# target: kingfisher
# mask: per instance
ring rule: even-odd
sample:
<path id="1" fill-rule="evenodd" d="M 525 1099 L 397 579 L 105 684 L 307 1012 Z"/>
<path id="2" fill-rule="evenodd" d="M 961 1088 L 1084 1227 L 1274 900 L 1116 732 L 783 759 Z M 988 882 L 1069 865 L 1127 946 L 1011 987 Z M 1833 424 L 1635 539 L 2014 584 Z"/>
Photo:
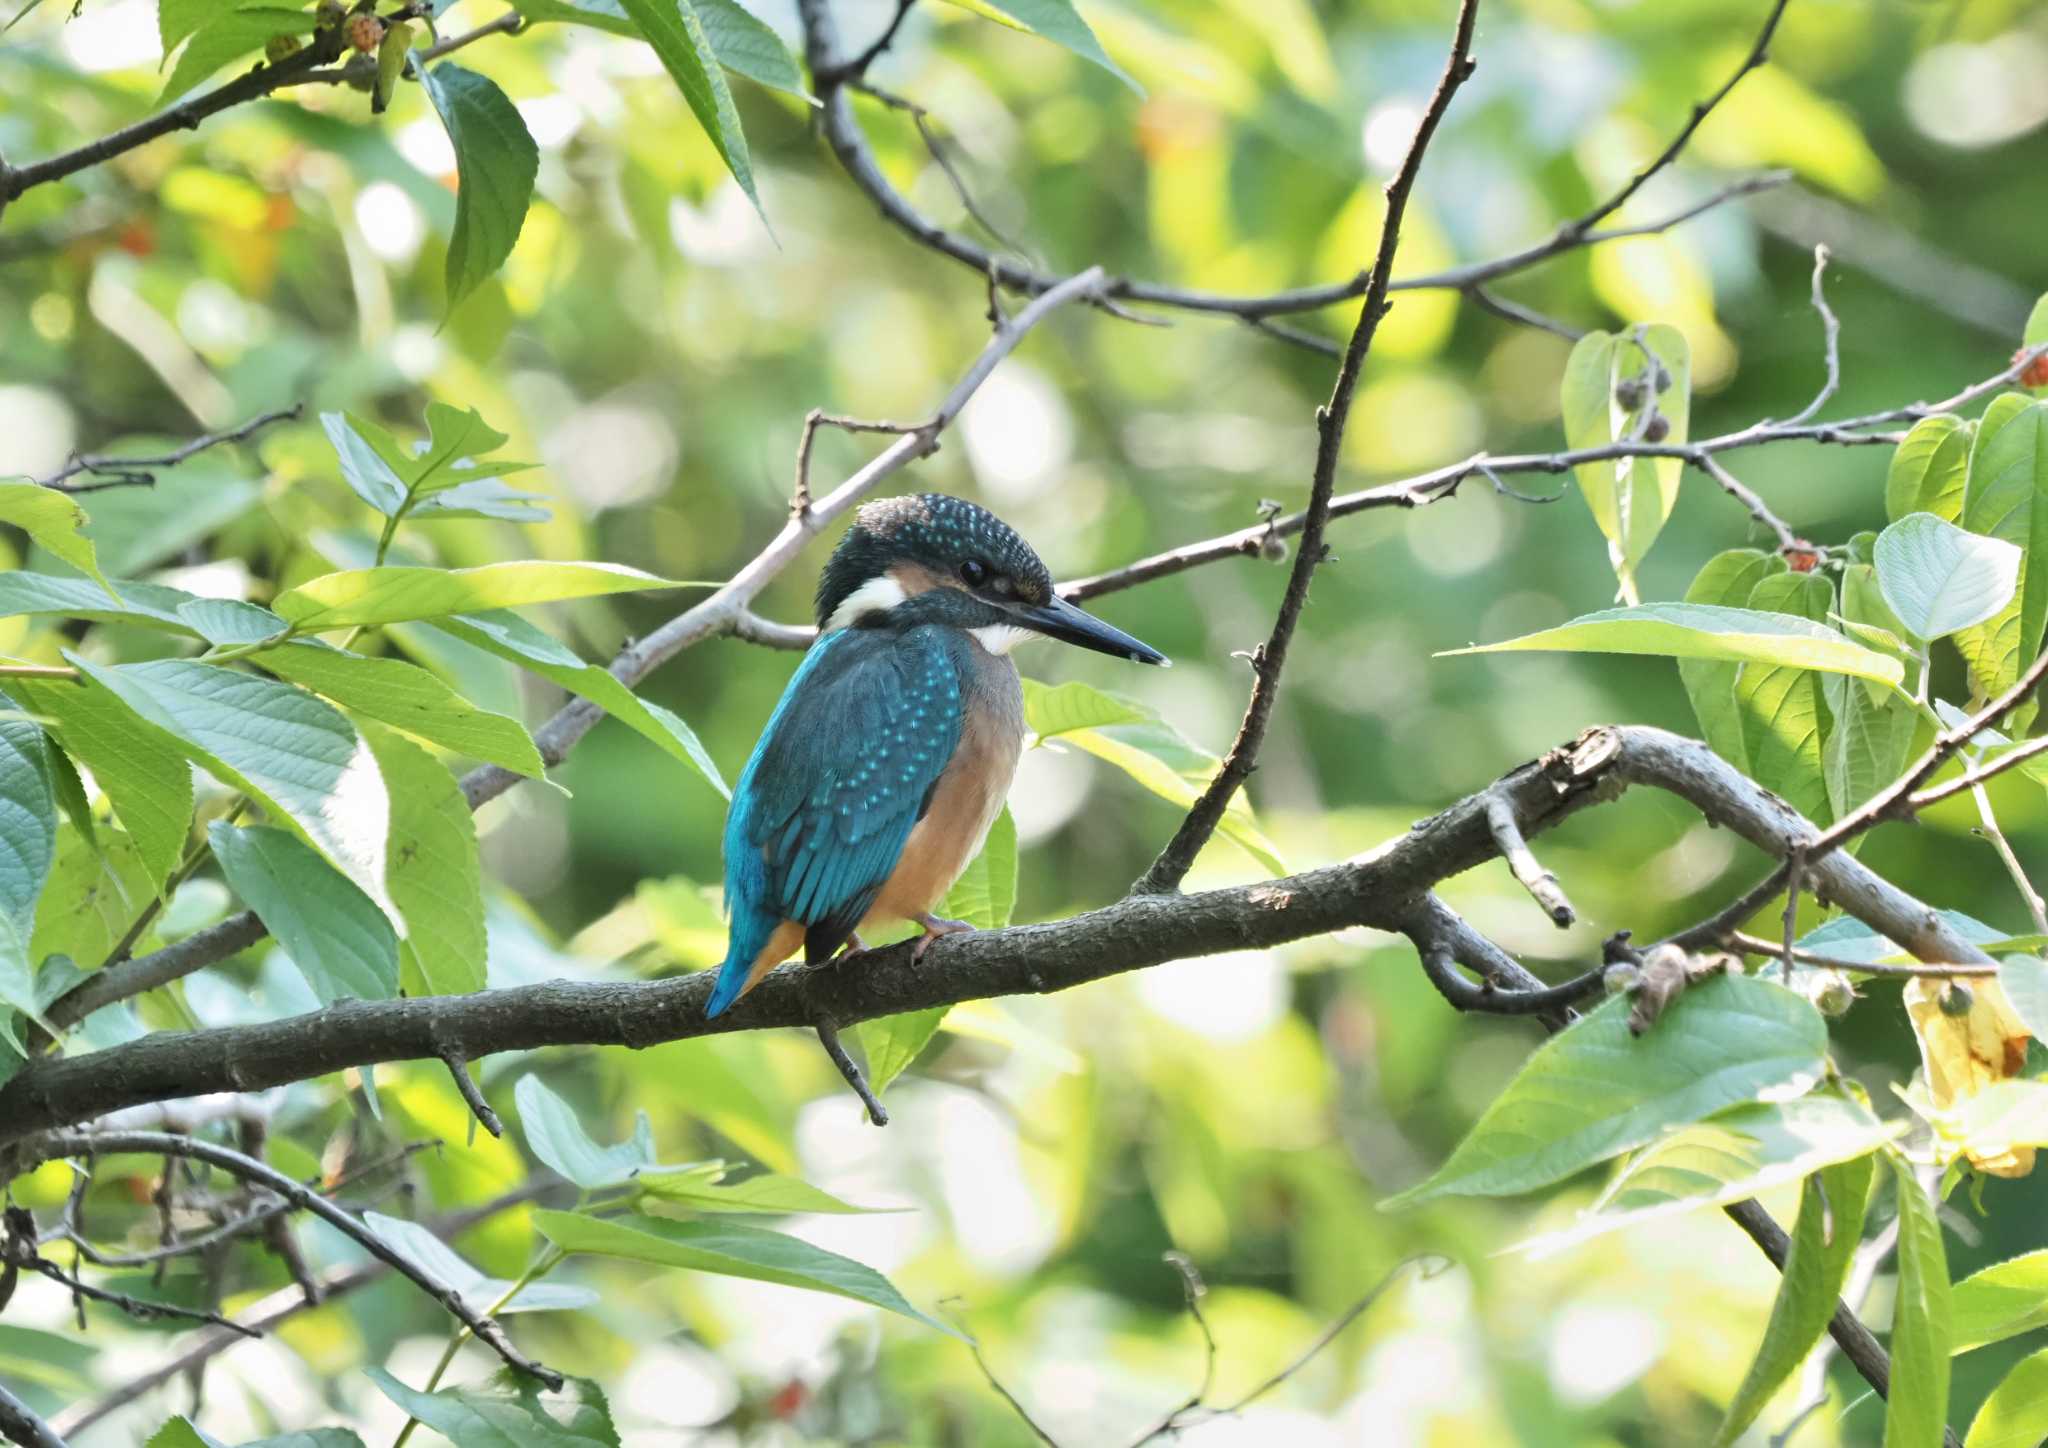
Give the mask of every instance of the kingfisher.
<path id="1" fill-rule="evenodd" d="M 816 589 L 817 637 L 773 712 L 734 790 L 724 837 L 725 897 L 730 923 L 728 952 L 705 1012 L 717 1017 L 799 948 L 813 965 L 860 945 L 857 929 L 868 922 L 908 920 L 922 927 L 914 957 L 942 935 L 973 928 L 932 913 L 980 848 L 1015 776 L 1025 732 L 1021 684 L 1010 651 L 1023 641 L 1042 635 L 1144 664 L 1167 665 L 1164 654 L 1058 597 L 1046 565 L 1014 529 L 974 502 L 928 492 L 863 505 L 826 565 Z M 819 1033 L 855 1089 L 866 1092 L 830 1033 Z"/>

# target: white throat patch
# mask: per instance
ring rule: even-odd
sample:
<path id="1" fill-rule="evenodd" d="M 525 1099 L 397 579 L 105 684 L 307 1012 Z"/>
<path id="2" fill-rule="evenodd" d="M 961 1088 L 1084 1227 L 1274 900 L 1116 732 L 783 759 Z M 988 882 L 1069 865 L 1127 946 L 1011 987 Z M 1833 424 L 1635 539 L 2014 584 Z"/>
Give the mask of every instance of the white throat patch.
<path id="1" fill-rule="evenodd" d="M 990 654 L 999 656 L 1006 655 L 1018 644 L 1032 639 L 1038 636 L 1034 631 L 1012 624 L 995 624 L 975 628 L 968 631 L 981 647 Z"/>
<path id="2" fill-rule="evenodd" d="M 865 583 L 842 601 L 826 622 L 824 631 L 828 632 L 851 626 L 871 613 L 888 611 L 903 603 L 907 597 L 906 591 L 896 579 L 885 574 Z"/>

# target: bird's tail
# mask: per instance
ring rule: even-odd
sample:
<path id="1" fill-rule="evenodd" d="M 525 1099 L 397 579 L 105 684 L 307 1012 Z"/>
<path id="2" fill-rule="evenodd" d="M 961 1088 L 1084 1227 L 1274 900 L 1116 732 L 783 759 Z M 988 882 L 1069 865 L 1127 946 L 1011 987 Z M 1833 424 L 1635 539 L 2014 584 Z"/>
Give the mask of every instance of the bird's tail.
<path id="1" fill-rule="evenodd" d="M 741 855 L 738 868 L 728 870 L 727 903 L 731 918 L 728 953 L 706 1006 L 706 1018 L 716 1018 L 743 996 L 766 971 L 787 957 L 802 944 L 803 926 L 781 919 L 763 907 L 761 896 L 765 893 L 766 875 L 754 851 Z"/>

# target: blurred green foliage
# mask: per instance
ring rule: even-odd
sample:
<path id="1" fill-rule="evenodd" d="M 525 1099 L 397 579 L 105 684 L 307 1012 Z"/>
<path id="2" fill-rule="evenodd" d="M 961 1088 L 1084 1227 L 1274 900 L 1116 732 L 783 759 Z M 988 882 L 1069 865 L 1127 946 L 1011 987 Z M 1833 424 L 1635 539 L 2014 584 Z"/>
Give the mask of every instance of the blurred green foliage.
<path id="1" fill-rule="evenodd" d="M 446 521 L 407 539 L 445 564 L 599 557 L 673 579 L 724 577 L 781 524 L 803 412 L 919 417 L 986 338 L 984 282 L 882 224 L 812 135 L 802 98 L 734 81 L 766 227 L 646 46 L 551 23 L 467 49 L 462 61 L 513 98 L 539 146 L 535 202 L 504 265 L 446 316 L 453 157 L 419 86 L 404 85 L 383 117 L 343 86 L 289 92 L 22 196 L 0 220 L 0 475 L 50 473 L 73 447 L 149 449 L 300 401 L 308 418 L 93 504 L 101 565 L 227 596 L 354 562 L 376 535 L 312 415 L 341 408 L 410 440 L 430 402 L 482 413 L 554 508 L 550 522 Z M 1200 1266 L 1219 1402 L 1255 1387 L 1412 1253 L 1443 1253 L 1460 1270 L 1398 1283 L 1306 1370 L 1189 1442 L 1647 1444 L 1705 1441 L 1747 1369 L 1777 1276 L 1716 1212 L 1660 1218 L 1536 1261 L 1495 1251 L 1572 1221 L 1597 1188 L 1581 1177 L 1536 1201 L 1443 1200 L 1394 1216 L 1376 1206 L 1438 1166 L 1536 1043 L 1533 1025 L 1455 1016 L 1388 937 L 1344 937 L 1166 967 L 1066 995 L 959 1012 L 890 1092 L 898 1125 L 872 1133 L 808 1039 L 753 1035 L 482 1062 L 492 1100 L 541 1070 L 603 1143 L 646 1112 L 662 1159 L 743 1158 L 893 1215 L 802 1218 L 800 1236 L 865 1262 L 978 1337 L 990 1368 L 1064 1444 L 1126 1442 L 1203 1379 L 1204 1348 L 1167 1250 Z M 1554 261 L 1502 289 L 1580 328 L 1668 322 L 1690 346 L 1695 438 L 1798 410 L 1822 376 L 1807 244 L 1828 240 L 1848 414 L 1950 393 L 2002 367 L 2047 276 L 2048 132 L 2029 88 L 1984 80 L 2048 48 L 2039 8 L 2014 0 L 1912 5 L 1833 0 L 1791 6 L 1771 55 L 1618 223 L 1664 215 L 1757 167 L 1791 167 L 1796 190 Z M 1086 7 L 1096 35 L 1144 93 L 1058 46 L 946 6 L 918 6 L 873 78 L 926 106 L 984 213 L 1037 261 L 1249 292 L 1351 275 L 1371 251 L 1383 180 L 1443 51 L 1443 5 L 1170 0 Z M 1265 836 L 1297 866 L 1354 854 L 1593 722 L 1695 727 L 1676 669 L 1642 658 L 1432 655 L 1553 625 L 1612 601 L 1607 545 L 1577 503 L 1535 507 L 1472 483 L 1442 504 L 1336 524 L 1252 795 Z M 1159 329 L 1069 310 L 996 375 L 916 481 L 987 501 L 1070 577 L 1254 522 L 1261 498 L 1301 504 L 1329 363 L 1242 326 L 1191 316 Z M 687 1440 L 995 1444 L 1033 1441 L 957 1341 L 873 1309 L 767 1286 L 586 1259 L 559 1275 L 604 1291 L 597 1307 L 515 1322 L 534 1355 L 604 1385 L 625 1442 Z M 1761 6 L 1717 0 L 1630 7 L 1527 0 L 1484 12 L 1477 74 L 1432 151 L 1399 261 L 1411 274 L 1524 246 L 1623 182 L 1747 50 Z M 492 884 L 490 983 L 700 968 L 717 960 L 718 793 L 645 735 L 608 722 L 557 773 L 564 790 L 523 786 L 478 819 Z M 1490 451 L 1554 450 L 1567 343 L 1429 291 L 1398 295 L 1360 393 L 1345 457 L 1349 487 Z M 1544 844 L 1585 922 L 1556 932 L 1496 864 L 1449 884 L 1447 899 L 1537 970 L 1561 978 L 1619 927 L 1652 939 L 1746 887 L 1765 862 L 1673 800 L 1645 795 L 1575 819 Z M 199 1423 L 227 1439 L 334 1421 L 386 1438 L 401 1416 L 356 1368 L 375 1364 L 418 1386 L 447 1330 L 437 1307 L 386 1280 L 214 1362 Z M 401 1211 L 433 1218 L 520 1186 L 532 1138 L 478 1136 L 438 1065 L 291 1088 L 271 1152 L 329 1173 L 416 1140 Z M 1100 610 L 1184 664 L 1143 679 L 1089 656 L 1025 655 L 1027 673 L 1129 691 L 1210 752 L 1226 745 L 1284 574 L 1235 559 L 1114 597 Z M 0 39 L 0 154 L 20 165 L 149 113 L 161 86 L 155 15 L 141 0 L 39 5 Z M 1171 829 L 1178 810 L 1080 749 L 1033 750 L 1015 800 L 1024 921 L 1112 900 Z M 95 1312 L 93 1357 L 69 1337 L 64 1299 L 24 1294 L 0 1335 L 0 1375 L 43 1409 L 113 1387 L 170 1342 Z M 1869 839 L 1862 858 L 1929 901 L 2019 933 L 2027 919 L 1961 800 Z M 1800 534 L 1834 542 L 1883 523 L 1887 451 L 1783 444 L 1730 463 Z M 644 691 L 686 719 L 728 776 L 746 756 L 795 658 L 724 640 L 686 652 Z M 1644 598 L 1675 599 L 1717 551 L 1762 541 L 1742 511 L 1695 472 L 1637 573 Z M 145 1004 L 152 1026 L 262 1019 L 307 1008 L 263 948 Z M 404 624 L 390 634 L 484 705 L 538 720 L 560 697 L 468 642 Z M 1953 1275 L 2037 1245 L 2048 1185 L 1994 1180 L 1947 1244 Z M 1901 1009 L 1882 983 L 1832 1028 L 1836 1056 L 1880 1102 L 1916 1063 Z M 947 226 L 975 227 L 906 115 L 859 101 L 886 173 Z M 594 659 L 668 616 L 661 595 L 557 607 L 556 629 Z M 516 1278 L 539 1242 L 524 1208 L 492 1217 L 457 1244 L 484 1273 Z M 101 1161 L 95 1225 L 151 1240 L 144 1163 Z M 1875 1443 L 1879 1415 L 1837 1364 L 1838 1395 L 1796 1442 Z M 1956 1360 L 1956 1422 L 2042 1337 L 2040 1329 Z M 2022 860 L 2048 849 L 2041 786 L 2015 771 L 1994 792 Z M 285 1266 L 251 1248 L 224 1264 L 229 1309 L 286 1285 Z M 167 1388 L 76 1441 L 137 1442 L 185 1399 Z M 776 618 L 803 619 L 818 545 L 763 600 Z M 873 448 L 827 430 L 812 469 L 833 482 Z M 1193 883 L 1247 878 L 1254 864 L 1228 841 L 1206 852 Z M 39 1209 L 61 1203 L 69 1175 L 52 1167 L 14 1189 Z M 894 4 L 843 2 L 849 39 L 879 33 Z M 443 34 L 493 18 L 485 0 L 461 0 Z M 354 1249 L 303 1226 L 316 1266 Z M 490 1361 L 465 1354 L 455 1379 L 483 1383 Z M 0 653 L 29 637 L 20 618 L 0 621 Z M 1348 307 L 1305 320 L 1341 338 Z M 203 923 L 205 877 L 180 901 Z"/>

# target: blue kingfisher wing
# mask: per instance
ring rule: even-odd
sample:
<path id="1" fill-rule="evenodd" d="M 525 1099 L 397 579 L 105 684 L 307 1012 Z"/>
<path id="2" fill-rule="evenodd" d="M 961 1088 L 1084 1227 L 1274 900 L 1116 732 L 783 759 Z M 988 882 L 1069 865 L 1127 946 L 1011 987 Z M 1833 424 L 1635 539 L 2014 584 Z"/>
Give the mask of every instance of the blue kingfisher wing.
<path id="1" fill-rule="evenodd" d="M 813 925 L 825 922 L 842 941 L 894 868 L 961 736 L 964 708 L 961 672 L 938 629 L 917 629 L 905 634 L 844 629 L 819 642 L 786 691 L 741 782 L 738 796 L 744 800 L 743 840 L 728 839 L 728 857 L 736 844 L 759 851 L 766 873 L 764 904 L 779 917 Z"/>

